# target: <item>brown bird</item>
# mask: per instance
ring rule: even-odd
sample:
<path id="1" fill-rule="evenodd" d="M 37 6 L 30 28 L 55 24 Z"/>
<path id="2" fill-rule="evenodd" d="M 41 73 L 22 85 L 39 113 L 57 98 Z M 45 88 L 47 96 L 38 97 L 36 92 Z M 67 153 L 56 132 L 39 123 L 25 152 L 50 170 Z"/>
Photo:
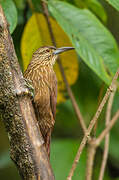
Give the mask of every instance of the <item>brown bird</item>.
<path id="1" fill-rule="evenodd" d="M 38 122 L 45 144 L 49 157 L 50 155 L 50 143 L 51 133 L 54 126 L 55 120 L 56 109 L 57 95 L 57 79 L 54 71 L 53 68 L 54 63 L 58 56 L 58 54 L 68 50 L 75 49 L 72 47 L 67 47 L 57 48 L 50 46 L 46 46 L 38 49 L 33 55 L 29 65 L 28 66 L 24 74 L 24 77 L 29 80 L 30 80 L 34 89 L 34 102 L 35 110 Z"/>

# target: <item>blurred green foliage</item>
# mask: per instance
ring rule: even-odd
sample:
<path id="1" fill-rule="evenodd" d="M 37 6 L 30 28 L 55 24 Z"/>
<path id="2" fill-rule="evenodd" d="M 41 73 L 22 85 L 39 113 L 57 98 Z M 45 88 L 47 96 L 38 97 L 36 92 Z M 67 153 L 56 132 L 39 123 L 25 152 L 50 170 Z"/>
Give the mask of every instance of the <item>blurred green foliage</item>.
<path id="1" fill-rule="evenodd" d="M 117 0 L 107 0 L 111 5 L 119 11 L 119 1 Z"/>
<path id="2" fill-rule="evenodd" d="M 2 5 L 4 11 L 9 24 L 10 32 L 11 33 L 15 30 L 17 23 L 17 10 L 13 1 L 11 0 L 0 0 L 0 4 Z"/>
<path id="3" fill-rule="evenodd" d="M 76 100 L 84 117 L 86 124 L 88 125 L 98 106 L 99 101 L 105 93 L 107 86 L 105 83 L 109 84 L 109 82 L 113 75 L 119 65 L 119 56 L 118 43 L 114 37 L 118 37 L 119 4 L 118 0 L 109 0 L 105 1 L 91 0 L 62 0 L 52 1 L 48 0 L 50 14 L 55 18 L 70 38 L 77 51 L 79 62 L 79 76 L 76 82 L 72 87 L 73 92 L 76 98 Z M 67 92 L 64 92 L 67 100 L 57 106 L 57 111 L 56 122 L 53 134 L 53 139 L 51 150 L 51 163 L 57 180 L 65 179 L 71 167 L 71 165 L 83 135 L 82 131 L 73 109 L 69 98 Z M 23 65 L 20 49 L 20 42 L 25 25 L 32 14 L 32 11 L 26 0 L 0 0 L 2 6 L 6 15 L 12 35 L 16 51 L 21 67 L 23 68 L 22 63 Z M 20 179 L 15 166 L 10 159 L 8 149 L 9 148 L 7 136 L 2 124 L 0 121 L 0 179 Z M 118 140 L 119 136 L 119 123 L 118 121 L 111 131 L 109 155 L 108 162 L 104 179 L 105 180 L 119 179 L 119 144 Z M 73 180 L 83 180 L 85 175 L 86 157 L 86 148 L 82 155 L 74 176 Z M 103 142 L 100 148 L 97 152 L 95 162 L 94 175 L 93 179 L 97 179 L 102 156 Z M 104 127 L 105 113 L 105 107 L 99 119 L 97 135 L 101 132 Z M 119 107 L 119 92 L 117 92 L 115 96 L 112 111 L 112 117 Z M 35 12 L 42 12 L 41 1 L 39 0 L 31 0 Z M 99 95 L 102 88 L 104 90 L 100 98 Z M 109 12 L 114 12 L 117 10 L 115 14 Z M 110 31 L 114 32 L 113 36 Z M 109 2 L 112 7 L 107 4 Z"/>
<path id="4" fill-rule="evenodd" d="M 75 155 L 78 149 L 80 143 L 79 140 L 75 140 L 67 138 L 65 139 L 56 139 L 52 141 L 51 148 L 51 163 L 55 176 L 57 180 L 66 179 L 67 176 Z M 0 155 L 0 177 L 3 179 L 9 179 L 7 178 L 14 180 L 20 180 L 20 177 L 16 168 L 12 161 L 10 159 L 8 150 L 6 151 L 3 150 Z M 85 173 L 86 155 L 86 148 L 85 150 L 82 154 L 80 161 L 76 169 L 75 176 L 74 174 L 73 180 L 84 180 L 85 178 Z M 99 151 L 97 158 L 96 157 L 97 164 L 95 168 L 94 178 L 97 179 L 98 176 L 98 172 L 101 160 L 101 152 Z M 105 175 L 105 180 L 111 180 L 113 179 L 109 177 L 109 169 L 107 169 L 107 171 Z M 5 142 L 8 144 L 8 141 Z M 1 141 L 1 137 L 0 139 Z"/>

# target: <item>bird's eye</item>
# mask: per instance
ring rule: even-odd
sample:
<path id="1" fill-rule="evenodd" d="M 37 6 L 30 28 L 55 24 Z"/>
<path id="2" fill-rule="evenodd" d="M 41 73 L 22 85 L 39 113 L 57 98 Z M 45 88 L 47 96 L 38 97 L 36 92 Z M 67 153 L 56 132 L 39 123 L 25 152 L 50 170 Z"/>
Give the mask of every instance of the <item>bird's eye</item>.
<path id="1" fill-rule="evenodd" d="M 47 48 L 46 52 L 50 52 L 49 48 L 48 50 Z"/>

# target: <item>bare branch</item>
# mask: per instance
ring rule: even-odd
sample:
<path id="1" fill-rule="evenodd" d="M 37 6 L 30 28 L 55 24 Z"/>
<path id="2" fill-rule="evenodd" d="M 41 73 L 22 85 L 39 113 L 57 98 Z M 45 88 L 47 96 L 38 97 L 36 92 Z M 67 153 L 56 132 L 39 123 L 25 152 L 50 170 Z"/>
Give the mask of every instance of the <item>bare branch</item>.
<path id="1" fill-rule="evenodd" d="M 104 81 L 101 86 L 101 87 L 98 97 L 98 103 L 97 107 L 98 107 L 101 101 L 103 96 L 104 86 Z M 96 136 L 96 132 L 98 125 L 98 121 L 97 121 L 94 126 L 93 131 L 93 136 L 95 137 Z"/>
<path id="2" fill-rule="evenodd" d="M 78 119 L 80 122 L 82 128 L 84 132 L 85 133 L 87 129 L 85 123 L 85 122 L 79 108 L 75 98 L 73 94 L 69 84 L 66 77 L 64 70 L 64 69 L 60 60 L 60 58 L 58 58 L 57 63 L 58 61 L 60 71 L 62 75 L 64 82 L 66 86 L 67 91 L 71 100 L 72 104 Z M 52 42 L 55 47 L 57 46 L 56 43 L 55 38 L 53 33 L 51 24 L 50 22 L 48 9 L 46 3 L 42 0 L 42 4 L 44 12 L 44 16 L 45 16 L 48 27 Z"/>
<path id="3" fill-rule="evenodd" d="M 49 32 L 51 37 L 52 42 L 55 47 L 57 46 L 56 43 L 54 35 L 52 29 L 51 23 L 50 22 L 48 9 L 46 3 L 45 4 L 44 0 L 42 0 L 42 5 L 44 13 L 44 17 L 45 16 L 48 27 Z"/>
<path id="4" fill-rule="evenodd" d="M 119 110 L 118 110 L 115 115 L 114 115 L 112 119 L 108 125 L 99 136 L 96 141 L 96 143 L 97 145 L 101 143 L 101 142 L 105 136 L 111 129 L 114 125 L 117 120 L 118 120 L 119 116 Z"/>
<path id="5" fill-rule="evenodd" d="M 90 140 L 88 142 L 88 152 L 87 152 L 88 154 L 87 159 L 86 174 L 86 180 L 91 180 L 92 178 L 93 169 L 94 159 L 97 147 L 100 145 L 98 144 L 97 143 L 97 139 L 95 138 L 90 138 Z M 103 157 L 101 168 L 100 175 L 99 180 L 102 180 L 103 178 L 105 167 L 108 155 L 109 141 L 109 132 L 106 136 L 105 141 L 105 145 Z M 111 94 L 108 102 L 106 114 L 106 127 L 109 123 L 111 115 L 111 111 L 114 95 L 116 90 L 116 86 L 114 86 L 114 90 Z"/>
<path id="6" fill-rule="evenodd" d="M 45 149 L 44 142 L 41 135 L 37 122 L 32 104 L 30 97 L 30 93 L 28 89 L 25 81 L 22 75 L 18 62 L 15 52 L 11 36 L 8 29 L 8 25 L 1 6 L 0 7 L 0 107 L 2 114 L 2 118 L 7 131 L 10 143 L 11 158 L 15 163 L 23 179 L 31 180 L 42 179 L 50 180 L 54 180 L 54 176 L 49 162 L 48 156 Z"/>
<path id="7" fill-rule="evenodd" d="M 80 156 L 84 148 L 87 141 L 90 136 L 90 134 L 94 126 L 97 121 L 97 119 L 98 119 L 101 112 L 109 96 L 113 90 L 114 84 L 115 86 L 115 82 L 117 79 L 119 74 L 119 70 L 118 68 L 117 72 L 116 72 L 111 84 L 107 90 L 105 96 L 104 96 L 102 101 L 99 106 L 93 118 L 90 123 L 86 133 L 85 134 L 83 138 L 79 148 L 75 157 L 74 161 L 72 165 L 72 167 L 69 174 L 67 178 L 67 180 L 71 180 L 75 169 L 80 158 Z"/>
<path id="8" fill-rule="evenodd" d="M 104 173 L 105 169 L 108 156 L 109 146 L 109 138 L 110 134 L 108 132 L 107 135 L 105 137 L 105 141 L 104 150 L 103 157 L 100 170 L 99 176 L 99 180 L 103 180 Z M 114 97 L 116 90 L 116 86 L 115 86 L 114 90 L 111 94 L 108 101 L 106 113 L 106 117 L 105 126 L 107 127 L 110 122 L 111 116 L 111 111 Z"/>
<path id="9" fill-rule="evenodd" d="M 94 142 L 93 144 L 93 137 L 88 143 L 87 158 L 86 173 L 86 180 L 91 180 L 92 178 L 93 168 L 94 160 L 96 151 L 96 147 Z M 95 138 L 94 141 L 95 143 Z"/>

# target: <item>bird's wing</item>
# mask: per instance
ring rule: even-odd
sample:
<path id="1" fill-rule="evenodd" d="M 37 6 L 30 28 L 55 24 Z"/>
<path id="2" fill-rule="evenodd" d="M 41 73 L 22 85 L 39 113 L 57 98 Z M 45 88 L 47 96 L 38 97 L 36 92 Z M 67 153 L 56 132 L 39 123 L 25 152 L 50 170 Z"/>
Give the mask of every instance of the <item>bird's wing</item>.
<path id="1" fill-rule="evenodd" d="M 53 78 L 52 81 L 53 79 L 52 88 L 50 92 L 50 102 L 52 113 L 55 120 L 56 110 L 57 96 L 57 82 L 56 75 L 54 74 Z"/>

